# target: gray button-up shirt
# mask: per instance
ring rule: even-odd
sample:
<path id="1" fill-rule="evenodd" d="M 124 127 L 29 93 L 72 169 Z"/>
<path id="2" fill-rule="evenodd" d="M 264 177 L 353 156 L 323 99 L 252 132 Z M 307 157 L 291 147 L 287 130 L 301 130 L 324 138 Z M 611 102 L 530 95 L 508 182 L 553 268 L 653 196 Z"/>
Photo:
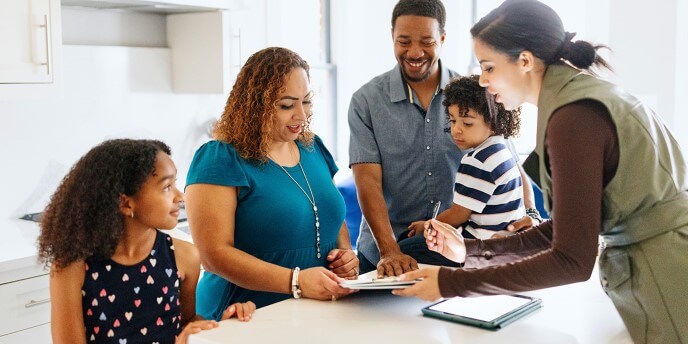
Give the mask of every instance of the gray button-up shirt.
<path id="1" fill-rule="evenodd" d="M 449 124 L 442 103 L 444 99 L 443 89 L 452 77 L 459 75 L 443 66 L 440 61 L 441 77 L 439 87 L 426 112 L 419 104 L 412 103 L 417 98 L 404 80 L 399 66 L 373 79 L 362 87 L 353 95 L 349 109 L 348 118 L 350 129 L 350 164 L 365 163 L 382 163 L 382 187 L 391 223 L 395 236 L 406 230 L 411 222 L 430 218 L 434 203 L 439 200 L 443 203 L 440 212 L 452 205 L 454 180 L 463 154 L 451 140 Z M 357 249 L 372 263 L 376 265 L 379 260 L 379 252 L 368 224 L 363 218 Z"/>

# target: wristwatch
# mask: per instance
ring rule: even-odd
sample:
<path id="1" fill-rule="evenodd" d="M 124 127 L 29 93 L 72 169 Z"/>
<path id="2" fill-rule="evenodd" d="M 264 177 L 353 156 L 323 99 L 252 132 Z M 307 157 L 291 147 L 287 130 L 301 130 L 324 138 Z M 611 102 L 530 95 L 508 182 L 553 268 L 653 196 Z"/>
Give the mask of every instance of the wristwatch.
<path id="1" fill-rule="evenodd" d="M 534 220 L 538 220 L 538 224 L 544 222 L 544 221 L 539 212 L 536 208 L 530 208 L 526 209 L 526 215 L 530 217 Z"/>
<path id="2" fill-rule="evenodd" d="M 294 298 L 297 299 L 301 298 L 302 290 L 301 292 L 300 286 L 298 282 L 298 277 L 300 269 L 299 267 L 295 267 L 292 271 L 291 286 L 291 291 Z"/>

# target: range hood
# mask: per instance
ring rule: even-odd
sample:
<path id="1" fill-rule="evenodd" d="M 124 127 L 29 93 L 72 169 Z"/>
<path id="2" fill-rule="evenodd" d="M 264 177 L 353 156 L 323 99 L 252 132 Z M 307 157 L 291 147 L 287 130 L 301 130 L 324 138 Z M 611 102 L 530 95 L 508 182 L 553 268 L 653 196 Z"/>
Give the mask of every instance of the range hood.
<path id="1" fill-rule="evenodd" d="M 231 10 L 243 8 L 243 0 L 157 0 L 153 1 L 147 0 L 61 0 L 63 6 L 77 7 L 101 10 L 109 10 L 130 11 L 156 13 L 164 13 L 168 14 L 177 13 L 200 12 L 220 10 Z"/>

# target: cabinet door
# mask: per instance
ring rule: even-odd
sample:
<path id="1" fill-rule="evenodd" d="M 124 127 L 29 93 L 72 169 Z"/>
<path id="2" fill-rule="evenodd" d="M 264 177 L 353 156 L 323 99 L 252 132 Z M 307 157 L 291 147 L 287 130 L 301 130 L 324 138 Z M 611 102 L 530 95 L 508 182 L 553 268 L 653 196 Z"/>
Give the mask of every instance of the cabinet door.
<path id="1" fill-rule="evenodd" d="M 49 275 L 45 275 L 0 285 L 0 336 L 8 334 L 44 324 L 49 323 L 50 319 Z"/>
<path id="2" fill-rule="evenodd" d="M 0 5 L 0 57 L 0 83 L 12 84 L 25 83 L 53 83 L 52 24 L 51 2 L 60 0 L 1 0 Z"/>
<path id="3" fill-rule="evenodd" d="M 4 336 L 0 336 L 0 344 L 37 343 L 48 344 L 52 342 L 50 323 L 47 324 L 45 324 L 9 334 Z"/>

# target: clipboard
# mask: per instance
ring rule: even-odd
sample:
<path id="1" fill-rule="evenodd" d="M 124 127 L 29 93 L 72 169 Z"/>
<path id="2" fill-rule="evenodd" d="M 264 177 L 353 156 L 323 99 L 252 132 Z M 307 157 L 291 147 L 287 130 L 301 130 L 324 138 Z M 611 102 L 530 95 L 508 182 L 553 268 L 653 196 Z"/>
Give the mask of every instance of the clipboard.
<path id="1" fill-rule="evenodd" d="M 414 284 L 420 280 L 400 281 L 397 277 L 391 276 L 393 277 L 377 278 L 368 278 L 360 277 L 355 280 L 347 280 L 339 284 L 341 287 L 345 288 L 363 290 L 396 289 L 401 289 L 406 288 Z"/>
<path id="2" fill-rule="evenodd" d="M 423 315 L 490 330 L 498 330 L 509 324 L 542 307 L 542 300 L 538 298 L 522 295 L 495 295 L 493 296 L 487 296 L 468 298 L 455 297 L 443 300 L 423 308 L 422 311 Z"/>

